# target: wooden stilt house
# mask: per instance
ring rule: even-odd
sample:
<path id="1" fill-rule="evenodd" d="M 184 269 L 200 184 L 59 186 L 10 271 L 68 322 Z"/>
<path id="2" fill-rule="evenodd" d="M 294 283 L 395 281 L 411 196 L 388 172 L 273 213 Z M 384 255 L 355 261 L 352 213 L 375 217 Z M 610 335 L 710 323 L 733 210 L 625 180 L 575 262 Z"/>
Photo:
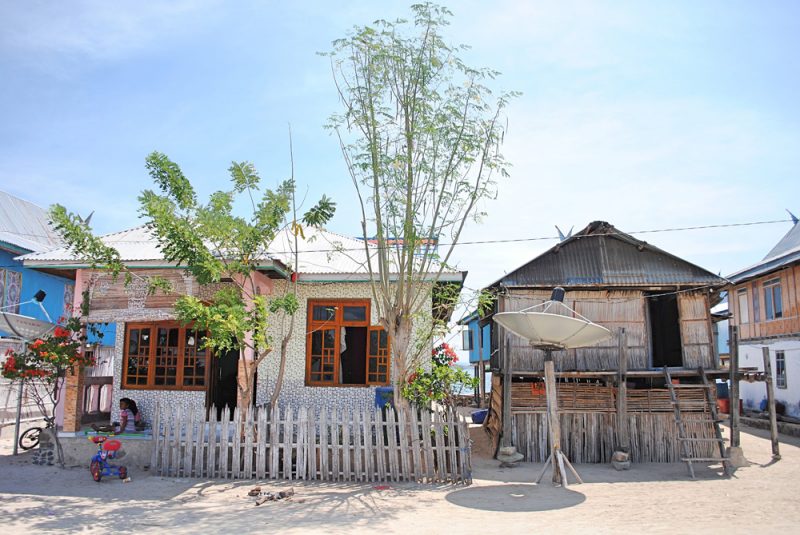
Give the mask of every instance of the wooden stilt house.
<path id="1" fill-rule="evenodd" d="M 614 450 L 628 450 L 633 462 L 665 462 L 708 459 L 724 456 L 716 412 L 714 377 L 724 375 L 715 353 L 710 308 L 716 303 L 725 279 L 618 230 L 608 223 L 597 221 L 487 287 L 497 295 L 494 312 L 520 311 L 548 300 L 553 288 L 561 285 L 566 291 L 565 303 L 577 313 L 613 331 L 613 338 L 596 346 L 554 352 L 563 450 L 573 462 L 608 462 Z M 487 427 L 498 446 L 515 446 L 527 461 L 543 462 L 548 454 L 543 375 L 544 352 L 492 322 L 490 314 L 481 321 L 491 325 L 493 384 Z"/>

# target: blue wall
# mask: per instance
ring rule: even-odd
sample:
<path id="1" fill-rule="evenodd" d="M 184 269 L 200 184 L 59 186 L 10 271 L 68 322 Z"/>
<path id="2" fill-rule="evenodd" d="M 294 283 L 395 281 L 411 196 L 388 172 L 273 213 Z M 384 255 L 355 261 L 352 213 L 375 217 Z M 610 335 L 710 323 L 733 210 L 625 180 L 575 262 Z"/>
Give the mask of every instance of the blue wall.
<path id="1" fill-rule="evenodd" d="M 65 286 L 70 286 L 70 292 L 75 285 L 70 279 L 58 277 L 45 273 L 23 267 L 21 262 L 15 261 L 14 257 L 19 255 L 0 249 L 0 268 L 22 273 L 20 303 L 31 300 L 37 291 L 42 290 L 47 294 L 43 302 L 44 307 L 53 322 L 57 322 L 64 313 L 64 298 Z M 31 303 L 20 305 L 19 314 L 46 321 L 47 318 L 38 304 Z"/>
<path id="2" fill-rule="evenodd" d="M 481 349 L 481 340 L 480 333 L 481 329 L 478 323 L 478 319 L 472 319 L 467 325 L 471 333 L 473 345 L 472 349 L 469 352 L 469 362 L 472 364 L 478 364 L 480 361 L 482 351 L 484 361 L 488 364 L 491 351 L 491 325 L 487 325 L 482 328 L 483 334 L 483 346 Z"/>
<path id="3" fill-rule="evenodd" d="M 20 254 L 0 250 L 0 268 L 22 273 L 22 283 L 20 299 L 20 303 L 31 300 L 37 291 L 42 290 L 47 294 L 43 302 L 44 307 L 54 324 L 65 314 L 64 301 L 65 286 L 69 286 L 69 290 L 74 296 L 74 283 L 71 279 L 59 277 L 28 268 L 23 267 L 21 263 L 13 259 Z M 115 342 L 116 325 L 112 323 L 107 325 L 97 324 L 96 328 L 103 333 L 102 338 L 89 333 L 88 344 L 98 343 L 102 345 L 113 346 Z M 32 317 L 47 322 L 47 318 L 40 307 L 36 303 L 20 304 L 19 311 L 21 315 Z M 0 330 L 0 336 L 9 336 L 9 334 Z"/>

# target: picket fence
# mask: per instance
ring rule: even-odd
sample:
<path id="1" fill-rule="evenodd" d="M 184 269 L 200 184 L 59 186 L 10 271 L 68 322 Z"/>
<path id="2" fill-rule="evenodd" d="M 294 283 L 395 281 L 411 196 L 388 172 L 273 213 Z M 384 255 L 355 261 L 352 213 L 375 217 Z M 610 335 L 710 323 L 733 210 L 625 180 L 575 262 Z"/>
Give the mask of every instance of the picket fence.
<path id="1" fill-rule="evenodd" d="M 468 426 L 465 420 L 451 411 L 444 412 L 379 410 L 340 410 L 315 412 L 306 408 L 253 408 L 248 411 L 222 411 L 222 418 L 217 421 L 217 410 L 169 408 L 157 407 L 153 421 L 154 448 L 151 468 L 160 476 L 232 479 L 276 479 L 366 482 L 397 481 L 471 484 L 471 459 Z"/>

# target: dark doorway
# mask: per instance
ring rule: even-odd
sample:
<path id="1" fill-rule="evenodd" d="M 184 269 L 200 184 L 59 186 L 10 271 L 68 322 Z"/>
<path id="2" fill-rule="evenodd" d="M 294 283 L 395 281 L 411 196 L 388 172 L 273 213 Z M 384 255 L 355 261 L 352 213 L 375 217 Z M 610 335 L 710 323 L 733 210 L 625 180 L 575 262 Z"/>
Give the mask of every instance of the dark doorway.
<path id="1" fill-rule="evenodd" d="M 676 294 L 669 295 L 647 295 L 649 309 L 652 350 L 652 367 L 679 367 L 683 366 L 678 307 Z"/>
<path id="2" fill-rule="evenodd" d="M 341 352 L 340 357 L 341 368 L 340 373 L 340 384 L 355 384 L 362 385 L 366 384 L 366 353 L 367 327 L 348 327 L 342 328 L 345 332 L 341 339 L 345 349 Z"/>
<path id="3" fill-rule="evenodd" d="M 210 387 L 208 401 L 209 408 L 213 405 L 217 410 L 217 419 L 221 418 L 223 409 L 228 408 L 231 418 L 237 403 L 237 381 L 239 350 L 231 350 L 213 359 L 212 370 L 212 378 L 210 382 Z"/>

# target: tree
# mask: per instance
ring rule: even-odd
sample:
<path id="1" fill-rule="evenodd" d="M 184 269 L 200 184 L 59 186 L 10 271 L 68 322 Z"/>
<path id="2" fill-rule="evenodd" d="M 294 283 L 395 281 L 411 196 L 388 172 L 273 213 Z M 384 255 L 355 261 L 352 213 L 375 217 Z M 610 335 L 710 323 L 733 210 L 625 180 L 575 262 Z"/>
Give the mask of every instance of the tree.
<path id="1" fill-rule="evenodd" d="M 444 307 L 452 307 L 460 287 L 440 283 L 466 223 L 484 215 L 477 210 L 481 201 L 495 196 L 497 176 L 506 176 L 508 165 L 500 151 L 504 133 L 500 114 L 514 93 L 504 93 L 495 97 L 485 83 L 497 77 L 495 70 L 470 68 L 458 55 L 467 47 L 447 45 L 441 34 L 452 14 L 445 8 L 429 3 L 412 6 L 413 20 L 377 21 L 371 26 L 358 26 L 345 38 L 334 41 L 330 57 L 335 84 L 344 110 L 332 116 L 329 125 L 336 133 L 361 206 L 361 222 L 374 298 L 382 321 L 392 339 L 392 376 L 396 401 L 409 374 L 417 368 L 431 347 L 431 340 L 442 331 L 444 314 L 432 314 L 433 328 L 415 337 L 412 322 L 426 312 L 430 298 Z M 371 237 L 378 248 L 372 257 L 366 242 Z M 431 246 L 431 240 L 445 239 L 442 250 Z"/>
<path id="2" fill-rule="evenodd" d="M 83 367 L 94 365 L 93 358 L 81 349 L 86 339 L 86 331 L 78 317 L 61 318 L 60 323 L 49 332 L 25 345 L 20 351 L 8 350 L 1 374 L 14 383 L 22 382 L 41 414 L 50 422 L 55 422 L 55 413 L 59 400 L 63 384 L 68 374 L 83 373 Z M 53 432 L 53 437 L 56 447 L 58 465 L 64 467 L 63 451 L 57 433 Z M 92 331 L 99 336 L 103 335 L 96 331 Z"/>
<path id="3" fill-rule="evenodd" d="M 268 317 L 276 315 L 289 324 L 280 345 L 279 378 L 271 397 L 271 404 L 277 403 L 287 356 L 287 349 L 294 325 L 294 315 L 298 308 L 294 285 L 288 285 L 283 295 L 271 296 L 260 294 L 256 280 L 259 263 L 267 258 L 268 247 L 278 233 L 287 229 L 296 235 L 303 233 L 303 225 L 320 226 L 332 218 L 336 204 L 325 196 L 298 220 L 294 201 L 295 185 L 293 177 L 280 183 L 275 189 L 260 189 L 261 180 L 253 164 L 246 162 L 233 162 L 229 169 L 231 189 L 213 193 L 205 204 L 198 201 L 194 188 L 175 163 L 162 153 L 154 152 L 146 158 L 146 167 L 159 191 L 145 190 L 140 196 L 140 213 L 157 240 L 166 261 L 183 266 L 202 285 L 224 283 L 208 303 L 193 296 L 182 296 L 177 299 L 175 308 L 178 319 L 208 332 L 203 345 L 217 354 L 232 350 L 253 352 L 253 360 L 239 359 L 246 379 L 238 383 L 239 403 L 244 409 L 252 403 L 255 373 L 259 365 L 274 349 L 273 341 L 268 334 Z M 72 251 L 90 262 L 90 266 L 107 270 L 116 277 L 125 272 L 126 284 L 138 275 L 123 265 L 118 252 L 102 243 L 78 216 L 57 205 L 50 213 L 56 227 Z M 243 197 L 252 210 L 248 218 L 237 215 L 234 209 L 238 197 Z M 150 278 L 151 291 L 170 290 L 164 281 Z"/>

